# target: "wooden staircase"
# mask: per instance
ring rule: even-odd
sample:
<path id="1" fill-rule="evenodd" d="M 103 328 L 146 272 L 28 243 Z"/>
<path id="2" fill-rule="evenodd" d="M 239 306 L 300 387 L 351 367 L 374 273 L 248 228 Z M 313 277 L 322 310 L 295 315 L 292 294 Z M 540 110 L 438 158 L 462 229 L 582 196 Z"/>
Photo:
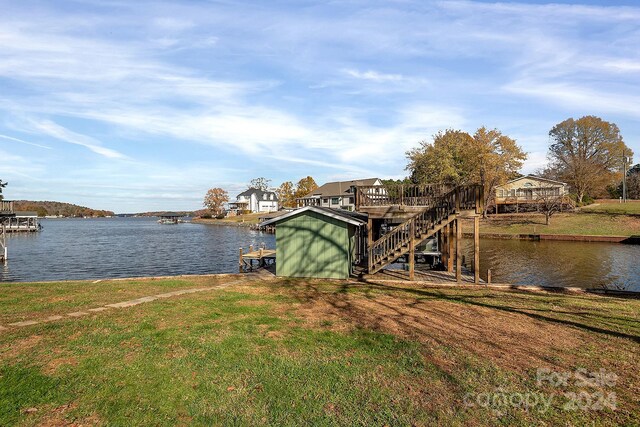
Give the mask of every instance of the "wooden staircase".
<path id="1" fill-rule="evenodd" d="M 405 196 L 405 194 L 415 194 L 414 190 L 407 192 L 402 188 L 399 193 L 393 195 L 386 189 L 379 195 L 361 197 L 359 201 L 365 206 L 371 203 L 366 199 L 371 197 L 374 205 L 379 206 L 385 202 L 389 203 L 397 200 L 398 196 L 409 201 L 411 206 L 422 208 L 418 212 L 400 224 L 371 244 L 368 249 L 368 274 L 374 274 L 395 261 L 400 257 L 410 252 L 427 239 L 433 236 L 445 226 L 457 218 L 461 211 L 475 209 L 477 213 L 482 204 L 482 188 L 478 186 L 460 186 L 455 188 L 440 186 L 430 186 L 418 196 Z"/>

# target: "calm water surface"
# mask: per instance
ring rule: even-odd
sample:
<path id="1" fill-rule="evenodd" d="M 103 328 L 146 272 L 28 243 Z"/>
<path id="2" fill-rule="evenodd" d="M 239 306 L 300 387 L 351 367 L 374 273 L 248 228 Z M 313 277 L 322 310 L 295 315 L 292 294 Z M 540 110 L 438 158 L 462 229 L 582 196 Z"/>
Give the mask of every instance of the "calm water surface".
<path id="1" fill-rule="evenodd" d="M 237 271 L 238 248 L 264 243 L 270 248 L 275 247 L 275 236 L 240 227 L 218 226 L 189 223 L 174 225 L 160 225 L 152 218 L 113 218 L 109 219 L 74 219 L 42 220 L 44 230 L 39 233 L 9 235 L 9 261 L 4 265 L 0 263 L 0 281 L 41 281 L 192 274 L 229 273 Z M 600 243 L 544 241 L 540 242 L 486 239 L 481 241 L 481 271 L 484 279 L 488 268 L 492 269 L 492 282 L 560 286 L 575 286 L 589 288 L 605 286 L 640 291 L 640 246 Z M 467 261 L 472 260 L 472 241 L 464 240 Z"/>
<path id="2" fill-rule="evenodd" d="M 8 234 L 9 261 L 4 265 L 0 262 L 0 281 L 41 281 L 127 277 L 222 273 L 237 272 L 238 248 L 263 243 L 272 248 L 276 245 L 274 236 L 242 227 L 221 226 L 186 223 L 174 225 L 159 225 L 154 218 L 106 218 L 102 219 L 42 219 L 43 231 L 39 233 L 18 233 Z"/>
<path id="3" fill-rule="evenodd" d="M 482 279 L 486 279 L 487 268 L 492 270 L 492 282 L 550 286 L 570 286 L 586 288 L 602 288 L 621 289 L 640 292 L 640 245 L 602 243 L 551 241 L 538 241 L 483 239 L 481 243 L 480 266 Z M 473 240 L 464 239 L 467 265 L 473 256 Z"/>

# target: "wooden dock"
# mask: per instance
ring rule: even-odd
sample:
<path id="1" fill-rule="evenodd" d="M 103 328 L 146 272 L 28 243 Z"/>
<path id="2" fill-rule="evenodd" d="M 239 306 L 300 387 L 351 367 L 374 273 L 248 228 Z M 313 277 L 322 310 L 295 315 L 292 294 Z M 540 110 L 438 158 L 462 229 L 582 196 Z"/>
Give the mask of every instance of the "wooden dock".
<path id="1" fill-rule="evenodd" d="M 264 243 L 259 249 L 255 250 L 251 244 L 247 253 L 241 247 L 239 250 L 239 272 L 243 272 L 249 270 L 253 270 L 254 266 L 254 261 L 257 261 L 256 266 L 257 268 L 264 267 L 268 264 L 272 264 L 275 263 L 276 257 L 276 250 L 272 249 L 266 249 Z"/>
<path id="2" fill-rule="evenodd" d="M 4 226 L 7 232 L 36 232 L 41 230 L 38 217 L 36 216 L 23 216 L 17 213 L 13 216 L 8 216 L 0 217 L 0 225 Z"/>

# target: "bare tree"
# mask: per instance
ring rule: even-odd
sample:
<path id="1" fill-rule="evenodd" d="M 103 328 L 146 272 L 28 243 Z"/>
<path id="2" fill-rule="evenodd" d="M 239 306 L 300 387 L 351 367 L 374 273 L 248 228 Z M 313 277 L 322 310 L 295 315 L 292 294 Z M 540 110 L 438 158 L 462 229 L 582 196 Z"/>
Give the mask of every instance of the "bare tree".
<path id="1" fill-rule="evenodd" d="M 254 188 L 263 191 L 267 191 L 269 188 L 271 180 L 263 177 L 259 177 L 251 180 L 248 186 L 248 189 Z"/>
<path id="2" fill-rule="evenodd" d="M 551 216 L 558 212 L 562 211 L 564 205 L 571 206 L 571 199 L 562 193 L 560 188 L 549 183 L 541 183 L 536 192 L 536 201 L 539 212 L 540 210 L 545 216 L 545 224 L 550 226 L 550 220 Z"/>
<path id="3" fill-rule="evenodd" d="M 0 181 L 0 200 L 3 200 L 2 189 L 7 186 L 8 183 L 1 180 Z"/>

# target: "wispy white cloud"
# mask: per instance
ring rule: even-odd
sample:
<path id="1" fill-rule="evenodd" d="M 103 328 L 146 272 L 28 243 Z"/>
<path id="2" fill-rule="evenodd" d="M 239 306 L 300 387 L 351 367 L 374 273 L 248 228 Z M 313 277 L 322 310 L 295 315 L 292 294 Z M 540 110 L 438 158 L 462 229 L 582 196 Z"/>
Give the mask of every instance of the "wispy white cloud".
<path id="1" fill-rule="evenodd" d="M 94 138 L 74 132 L 49 120 L 44 120 L 39 122 L 33 122 L 33 125 L 36 130 L 62 141 L 85 147 L 99 155 L 112 159 L 126 159 L 127 157 L 123 154 L 109 148 L 103 147 L 100 141 Z"/>
<path id="2" fill-rule="evenodd" d="M 47 149 L 52 149 L 51 147 L 31 142 L 21 139 L 14 137 L 13 137 L 6 135 L 0 134 L 0 138 L 23 144 L 37 147 Z"/>
<path id="3" fill-rule="evenodd" d="M 640 8 L 552 4 L 496 3 L 465 1 L 387 2 L 342 2 L 238 6 L 232 2 L 179 3 L 153 2 L 75 2 L 73 8 L 28 0 L 7 4 L 0 21 L 0 133 L 27 142 L 50 144 L 60 141 L 81 146 L 99 155 L 87 168 L 84 182 L 105 185 L 98 175 L 115 176 L 122 191 L 102 188 L 100 197 L 172 198 L 178 191 L 153 191 L 153 182 L 170 185 L 172 176 L 187 176 L 176 181 L 194 196 L 209 184 L 195 175 L 208 176 L 233 190 L 257 170 L 279 181 L 307 173 L 322 179 L 368 175 L 398 176 L 404 171 L 404 151 L 443 128 L 453 127 L 473 131 L 477 126 L 503 124 L 520 132 L 532 153 L 545 153 L 547 125 L 579 112 L 602 114 L 624 126 L 626 134 L 640 136 L 637 119 L 640 28 Z M 66 147 L 57 145 L 43 154 L 59 170 Z M 215 172 L 228 164 L 238 169 L 230 180 Z M 208 156 L 212 163 L 203 169 L 193 165 Z M 526 164 L 530 168 L 544 160 L 536 154 Z M 120 164 L 139 164 L 136 174 Z M 129 182 L 144 183 L 143 188 L 131 187 Z M 518 126 L 530 118 L 534 125 Z M 127 162 L 103 161 L 126 158 Z"/>
<path id="4" fill-rule="evenodd" d="M 510 83 L 503 88 L 507 91 L 551 101 L 556 104 L 564 106 L 583 115 L 589 111 L 600 113 L 618 113 L 634 117 L 640 117 L 640 111 L 638 107 L 640 103 L 640 95 L 629 95 L 603 90 L 599 90 L 577 84 L 560 82 L 554 83 L 543 80 L 539 81 L 529 79 Z"/>
<path id="5" fill-rule="evenodd" d="M 364 71 L 364 72 L 352 69 L 344 70 L 344 72 L 350 76 L 357 79 L 361 79 L 375 82 L 379 83 L 390 82 L 399 82 L 405 79 L 401 74 L 390 74 L 380 73 L 372 70 Z"/>

